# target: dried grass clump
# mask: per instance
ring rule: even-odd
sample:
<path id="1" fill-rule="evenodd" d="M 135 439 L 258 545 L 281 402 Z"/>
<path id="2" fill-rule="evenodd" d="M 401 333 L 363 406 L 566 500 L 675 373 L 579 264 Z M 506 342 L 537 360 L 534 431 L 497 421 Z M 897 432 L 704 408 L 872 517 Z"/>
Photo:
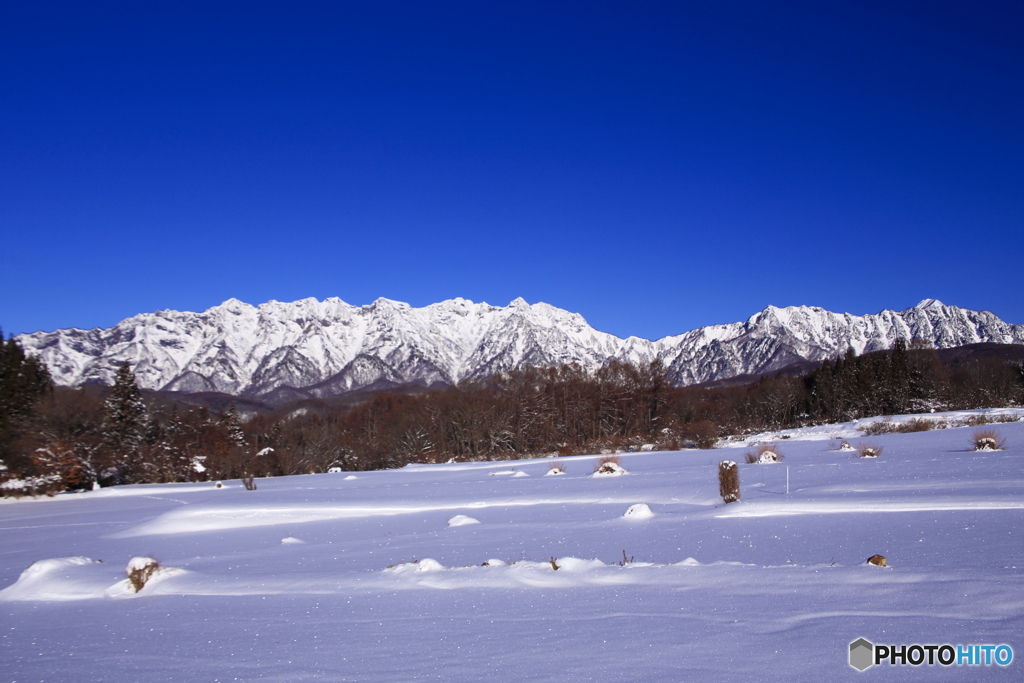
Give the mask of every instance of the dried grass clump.
<path id="1" fill-rule="evenodd" d="M 861 428 L 861 432 L 867 436 L 874 436 L 892 433 L 912 433 L 928 431 L 945 426 L 943 423 L 925 418 L 918 417 L 904 422 L 880 421 L 867 424 Z"/>
<path id="2" fill-rule="evenodd" d="M 983 413 L 982 414 L 972 415 L 964 420 L 965 426 L 980 426 L 997 423 L 1009 423 L 1018 422 L 1019 418 L 1013 414 L 1005 414 L 994 415 Z"/>
<path id="3" fill-rule="evenodd" d="M 897 424 L 895 431 L 898 433 L 912 433 L 932 430 L 935 426 L 934 422 L 926 418 L 914 418 L 906 422 Z"/>
<path id="4" fill-rule="evenodd" d="M 1000 435 L 995 431 L 990 429 L 981 429 L 975 431 L 972 435 L 971 442 L 974 451 L 984 452 L 999 451 L 1004 449 L 1006 444 L 1005 438 Z"/>
<path id="5" fill-rule="evenodd" d="M 745 456 L 747 464 L 769 464 L 781 462 L 785 457 L 778 448 L 776 444 L 760 444 L 755 447 L 754 451 L 747 452 Z"/>
<path id="6" fill-rule="evenodd" d="M 896 427 L 894 423 L 887 421 L 877 421 L 861 426 L 860 431 L 867 436 L 874 436 L 891 433 L 895 431 Z"/>
<path id="7" fill-rule="evenodd" d="M 159 563 L 154 559 L 150 557 L 136 557 L 131 560 L 126 568 L 127 579 L 134 589 L 136 593 L 139 593 L 160 567 Z"/>
<path id="8" fill-rule="evenodd" d="M 719 462 L 718 475 L 720 490 L 720 494 L 726 504 L 740 500 L 740 484 L 737 464 L 733 461 L 726 460 Z"/>
<path id="9" fill-rule="evenodd" d="M 613 454 L 599 459 L 594 469 L 594 475 L 603 476 L 619 475 L 627 473 L 625 469 L 621 467 L 619 458 Z"/>
<path id="10" fill-rule="evenodd" d="M 861 458 L 875 458 L 879 457 L 883 450 L 883 447 L 874 443 L 868 442 L 861 442 L 856 449 L 856 451 Z"/>
<path id="11" fill-rule="evenodd" d="M 546 474 L 550 476 L 561 475 L 565 474 L 566 471 L 562 463 L 556 462 L 554 463 L 550 463 L 548 471 Z"/>
<path id="12" fill-rule="evenodd" d="M 882 567 L 887 567 L 887 557 L 877 554 L 870 557 L 866 560 L 866 563 Z"/>

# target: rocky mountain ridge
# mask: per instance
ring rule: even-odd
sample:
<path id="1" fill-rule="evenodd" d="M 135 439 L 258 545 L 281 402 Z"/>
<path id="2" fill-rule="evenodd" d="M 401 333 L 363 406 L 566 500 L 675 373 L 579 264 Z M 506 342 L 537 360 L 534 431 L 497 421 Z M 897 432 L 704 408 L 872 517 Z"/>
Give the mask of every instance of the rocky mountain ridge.
<path id="1" fill-rule="evenodd" d="M 624 339 L 592 329 L 581 316 L 544 303 L 530 304 L 519 298 L 504 308 L 458 298 L 419 308 L 381 298 L 367 306 L 352 306 L 335 297 L 321 301 L 311 298 L 289 303 L 271 301 L 257 307 L 232 299 L 201 313 L 162 311 L 134 316 L 109 329 L 70 329 L 19 335 L 19 344 L 45 361 L 58 384 L 110 383 L 120 363 L 130 362 L 142 388 L 183 392 L 218 392 L 279 403 L 305 397 L 330 397 L 365 388 L 407 384 L 444 385 L 529 365 L 548 366 L 574 362 L 593 369 L 613 359 L 639 363 L 661 358 L 675 384 L 686 385 L 773 371 L 802 360 L 815 361 L 840 355 L 850 346 L 858 353 L 891 348 L 897 338 L 925 340 L 940 349 L 982 342 L 1024 344 L 1024 325 L 1007 324 L 990 312 L 971 311 L 928 299 L 910 309 L 860 316 L 835 313 L 816 307 L 769 307 L 742 322 L 707 327 L 653 341 L 632 337 Z"/>

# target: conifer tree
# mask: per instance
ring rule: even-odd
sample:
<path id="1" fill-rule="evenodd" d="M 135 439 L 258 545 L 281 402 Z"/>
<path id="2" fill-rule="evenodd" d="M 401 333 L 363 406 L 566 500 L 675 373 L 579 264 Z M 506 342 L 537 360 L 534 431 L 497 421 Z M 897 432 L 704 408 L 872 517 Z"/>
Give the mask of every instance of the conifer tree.
<path id="1" fill-rule="evenodd" d="M 247 445 L 247 441 L 242 426 L 241 420 L 235 406 L 232 402 L 220 419 L 226 430 L 230 441 L 236 446 L 243 447 Z"/>
<path id="2" fill-rule="evenodd" d="M 18 454 L 14 452 L 13 444 L 28 418 L 32 415 L 35 402 L 52 389 L 52 381 L 46 366 L 36 356 L 27 356 L 12 336 L 5 342 L 0 331 L 0 460 L 17 468 Z"/>
<path id="3" fill-rule="evenodd" d="M 888 383 L 890 392 L 889 396 L 890 402 L 887 412 L 894 414 L 901 414 L 906 412 L 910 409 L 911 391 L 911 371 L 908 356 L 906 339 L 898 338 L 895 342 L 890 362 Z"/>
<path id="4" fill-rule="evenodd" d="M 136 378 L 126 360 L 119 368 L 110 394 L 104 404 L 105 415 L 103 429 L 103 436 L 113 469 L 100 474 L 106 483 L 126 483 L 132 479 L 131 473 L 138 463 L 135 462 L 143 442 L 147 424 L 147 410 L 136 382 Z"/>
<path id="5" fill-rule="evenodd" d="M 0 331 L 0 428 L 7 427 L 16 420 L 29 414 L 35 401 L 52 387 L 52 382 L 47 368 L 35 356 L 27 356 L 12 336 L 5 343 Z"/>

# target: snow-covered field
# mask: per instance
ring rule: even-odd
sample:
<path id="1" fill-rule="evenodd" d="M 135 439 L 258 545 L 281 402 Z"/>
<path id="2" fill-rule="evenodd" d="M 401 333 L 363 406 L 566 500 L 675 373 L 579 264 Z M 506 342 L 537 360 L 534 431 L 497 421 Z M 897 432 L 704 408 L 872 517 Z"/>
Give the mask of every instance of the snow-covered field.
<path id="1" fill-rule="evenodd" d="M 0 670 L 3 681 L 619 681 L 1024 680 L 1024 423 L 992 425 L 1008 442 L 1004 452 L 970 452 L 970 428 L 871 437 L 885 449 L 877 460 L 829 449 L 834 439 L 855 436 L 850 425 L 799 432 L 778 442 L 786 459 L 781 464 L 745 465 L 745 447 L 679 452 L 645 452 L 621 456 L 622 476 L 591 477 L 597 457 L 560 458 L 566 474 L 547 476 L 551 460 L 417 466 L 391 471 L 315 475 L 257 480 L 258 491 L 246 491 L 239 482 L 120 487 L 41 500 L 4 501 L 0 506 Z M 1017 656 L 1009 666 L 877 666 L 860 673 L 848 665 L 849 644 L 861 636 L 876 644 L 1008 644 Z M 724 506 L 718 494 L 717 463 L 725 458 L 740 462 L 742 501 Z M 124 578 L 130 559 L 149 555 L 163 566 L 137 594 Z M 888 569 L 864 564 L 874 553 L 888 557 Z"/>

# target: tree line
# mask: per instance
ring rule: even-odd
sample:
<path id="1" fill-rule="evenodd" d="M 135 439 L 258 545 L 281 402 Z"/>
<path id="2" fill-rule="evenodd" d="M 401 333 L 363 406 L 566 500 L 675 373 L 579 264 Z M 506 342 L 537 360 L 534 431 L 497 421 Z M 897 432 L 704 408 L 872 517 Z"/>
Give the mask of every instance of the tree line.
<path id="1" fill-rule="evenodd" d="M 309 402 L 243 418 L 233 406 L 216 413 L 163 396 L 143 397 L 128 363 L 120 366 L 113 387 L 54 387 L 44 367 L 8 339 L 0 359 L 0 475 L 8 492 L 72 490 L 131 483 L 174 482 L 351 470 L 395 468 L 408 464 L 515 458 L 643 449 L 708 448 L 721 436 L 849 420 L 873 415 L 1017 405 L 1024 401 L 1024 374 L 1019 363 L 985 357 L 963 362 L 944 361 L 933 348 L 910 348 L 899 339 L 892 350 L 858 355 L 851 350 L 798 377 L 780 373 L 737 387 L 673 387 L 660 361 L 637 365 L 613 361 L 592 372 L 573 365 L 508 371 L 484 380 L 416 394 L 381 393 L 358 405 L 341 407 L 324 402 Z"/>

